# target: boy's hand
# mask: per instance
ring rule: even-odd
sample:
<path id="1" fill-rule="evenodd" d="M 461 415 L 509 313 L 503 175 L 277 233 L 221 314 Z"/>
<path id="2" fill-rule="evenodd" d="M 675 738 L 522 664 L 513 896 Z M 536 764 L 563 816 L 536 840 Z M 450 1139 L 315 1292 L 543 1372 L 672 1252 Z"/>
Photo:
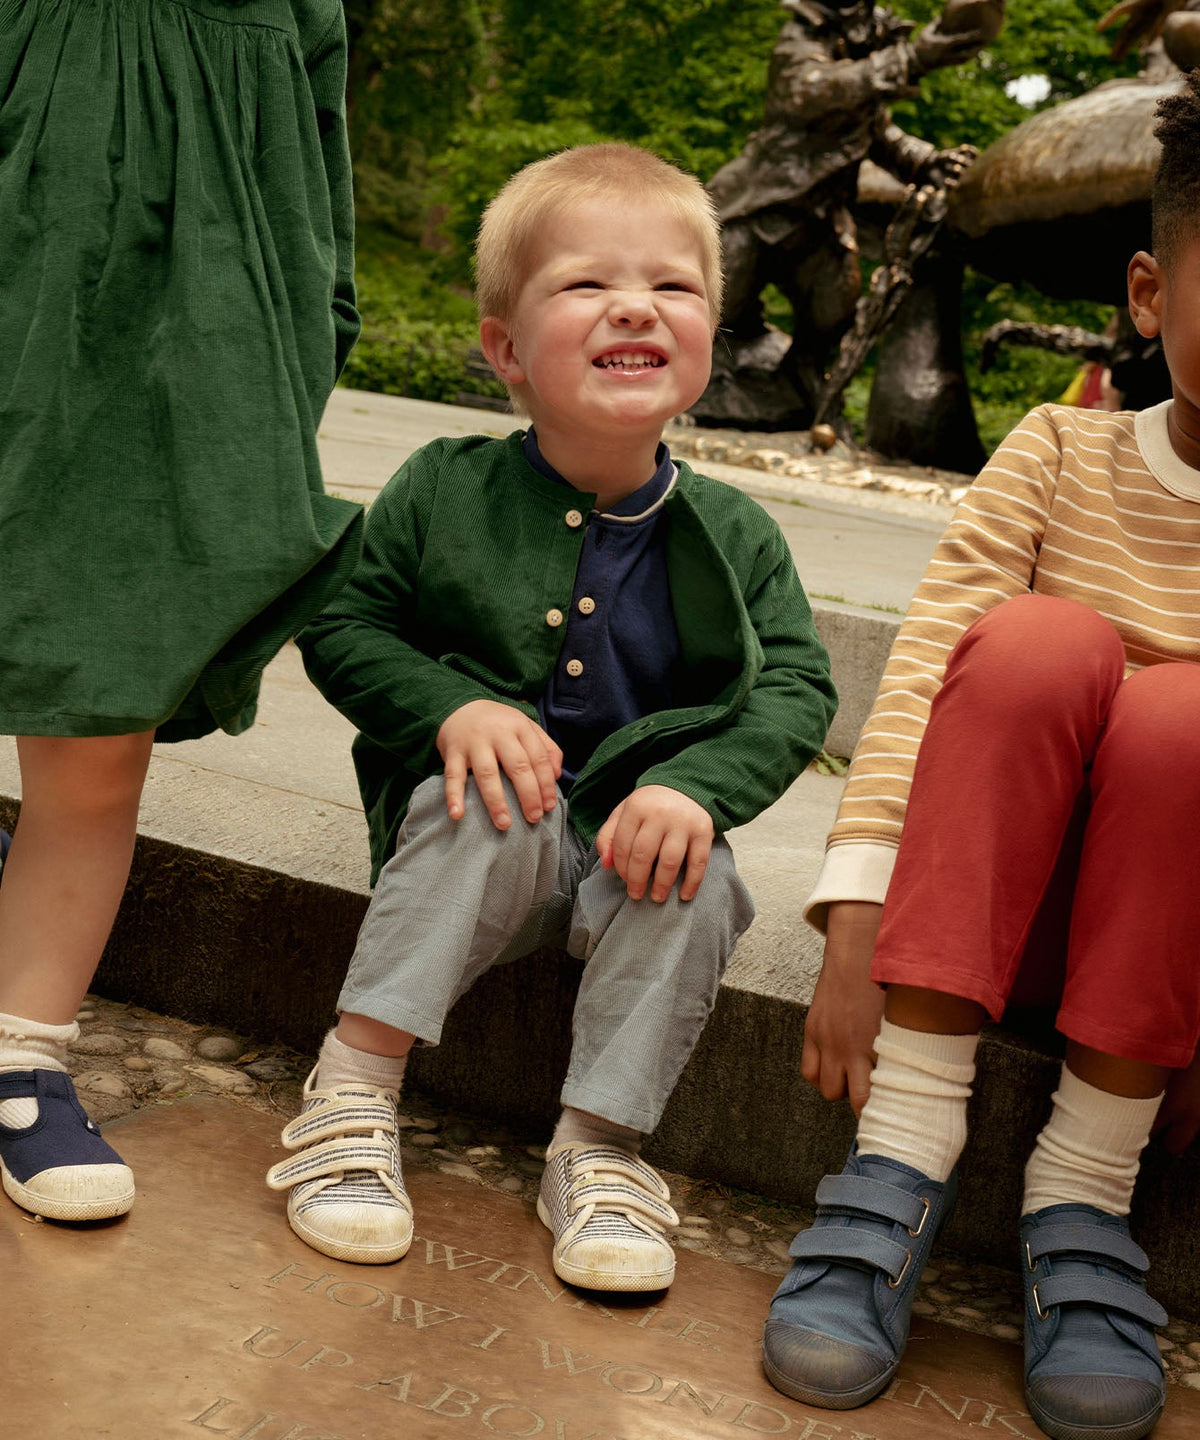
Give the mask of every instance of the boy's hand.
<path id="1" fill-rule="evenodd" d="M 526 820 L 534 824 L 556 805 L 556 782 L 562 769 L 562 751 L 538 724 L 516 708 L 490 700 L 471 701 L 452 712 L 439 729 L 435 742 L 445 766 L 445 794 L 448 813 L 453 820 L 462 819 L 467 771 L 472 772 L 495 828 L 506 830 L 512 822 L 501 772 L 509 777 Z"/>
<path id="2" fill-rule="evenodd" d="M 714 823 L 706 810 L 687 796 L 663 785 L 649 785 L 636 789 L 613 811 L 595 839 L 602 866 L 615 869 L 626 885 L 630 899 L 642 899 L 653 870 L 650 898 L 659 904 L 666 900 L 685 860 L 686 866 L 679 899 L 686 901 L 695 897 L 703 878 L 714 838 Z"/>
<path id="3" fill-rule="evenodd" d="M 873 1047 L 878 1036 L 884 1001 L 883 991 L 868 977 L 883 906 L 875 903 L 844 901 L 830 904 L 823 966 L 808 1013 L 801 1062 L 802 1076 L 828 1099 L 848 1098 L 856 1114 L 860 1114 L 870 1092 L 870 1078 L 875 1059 Z"/>

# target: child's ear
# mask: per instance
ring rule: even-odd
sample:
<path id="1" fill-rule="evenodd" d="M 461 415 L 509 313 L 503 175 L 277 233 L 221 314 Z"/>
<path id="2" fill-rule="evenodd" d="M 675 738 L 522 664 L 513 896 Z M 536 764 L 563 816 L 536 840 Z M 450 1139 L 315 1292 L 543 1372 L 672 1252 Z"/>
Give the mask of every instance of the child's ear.
<path id="1" fill-rule="evenodd" d="M 480 322 L 480 343 L 486 358 L 500 380 L 509 386 L 523 383 L 526 377 L 517 356 L 514 336 L 509 325 L 497 317 L 489 315 Z"/>
<path id="2" fill-rule="evenodd" d="M 1161 265 L 1147 251 L 1138 251 L 1129 263 L 1127 274 L 1127 284 L 1129 312 L 1138 333 L 1145 338 L 1153 338 L 1159 334 L 1163 274 Z"/>

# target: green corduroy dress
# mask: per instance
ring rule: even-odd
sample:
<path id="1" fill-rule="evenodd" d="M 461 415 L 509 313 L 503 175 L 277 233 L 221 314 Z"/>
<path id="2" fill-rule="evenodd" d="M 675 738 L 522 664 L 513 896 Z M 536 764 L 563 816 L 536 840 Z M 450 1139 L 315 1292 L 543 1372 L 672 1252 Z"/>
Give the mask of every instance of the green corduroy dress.
<path id="1" fill-rule="evenodd" d="M 315 433 L 329 393 L 360 328 L 354 301 L 352 196 L 344 119 L 345 27 L 339 0 L 0 0 L 0 734 L 95 737 L 154 729 L 167 741 L 252 723 L 261 671 L 289 635 L 320 610 L 352 572 L 360 546 L 360 508 L 323 493 Z"/>

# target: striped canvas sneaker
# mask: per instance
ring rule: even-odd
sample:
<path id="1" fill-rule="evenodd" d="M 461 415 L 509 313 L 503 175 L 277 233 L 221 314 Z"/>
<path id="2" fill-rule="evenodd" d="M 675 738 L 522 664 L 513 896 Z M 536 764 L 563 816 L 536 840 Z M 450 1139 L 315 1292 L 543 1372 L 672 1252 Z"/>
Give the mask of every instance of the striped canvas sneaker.
<path id="1" fill-rule="evenodd" d="M 334 1258 L 361 1263 L 390 1263 L 407 1253 L 412 1240 L 412 1207 L 403 1185 L 396 1119 L 397 1092 L 363 1083 L 344 1084 L 332 1089 L 318 1089 L 315 1067 L 305 1083 L 302 1114 L 283 1128 L 282 1145 L 300 1153 L 273 1166 L 266 1176 L 269 1188 L 290 1191 L 287 1210 L 290 1227 L 311 1247 Z"/>
<path id="2" fill-rule="evenodd" d="M 618 1147 L 568 1142 L 548 1152 L 537 1204 L 538 1217 L 554 1234 L 553 1269 L 564 1282 L 591 1289 L 617 1291 L 655 1291 L 669 1286 L 674 1277 L 675 1257 L 664 1231 L 679 1224 L 666 1184 L 648 1164 Z"/>

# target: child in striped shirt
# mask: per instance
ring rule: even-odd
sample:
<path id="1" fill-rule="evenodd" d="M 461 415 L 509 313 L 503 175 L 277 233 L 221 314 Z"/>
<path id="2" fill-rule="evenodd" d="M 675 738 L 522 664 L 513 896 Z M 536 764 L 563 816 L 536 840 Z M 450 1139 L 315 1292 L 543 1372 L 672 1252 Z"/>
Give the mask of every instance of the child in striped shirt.
<path id="1" fill-rule="evenodd" d="M 1161 335 L 1173 382 L 1173 400 L 1134 415 L 1044 406 L 1023 420 L 980 474 L 938 547 L 903 624 L 855 757 L 808 918 L 827 933 L 825 961 L 807 1024 L 802 1072 L 831 1099 L 847 1093 L 861 1119 L 844 1174 L 820 1182 L 816 1223 L 793 1242 L 794 1265 L 774 1298 L 763 1341 L 768 1377 L 789 1396 L 835 1409 L 862 1405 L 886 1388 L 904 1351 L 914 1290 L 931 1242 L 953 1203 L 979 1029 L 1011 1000 L 1054 1002 L 1067 1053 L 1052 1111 L 1026 1169 L 1020 1238 L 1026 1291 L 1026 1395 L 1031 1414 L 1051 1437 L 1139 1439 L 1152 1428 L 1164 1404 L 1163 1372 L 1152 1328 L 1167 1317 L 1144 1289 L 1145 1256 L 1129 1237 L 1127 1217 L 1141 1153 L 1157 1117 L 1174 1149 L 1191 1141 L 1200 1115 L 1190 1071 L 1200 1029 L 1200 968 L 1195 963 L 1196 814 L 1200 813 L 1200 211 L 1200 84 L 1194 71 L 1183 91 L 1160 102 L 1157 135 L 1164 149 L 1153 192 L 1153 255 L 1140 251 L 1128 265 L 1129 310 L 1142 336 Z"/>

